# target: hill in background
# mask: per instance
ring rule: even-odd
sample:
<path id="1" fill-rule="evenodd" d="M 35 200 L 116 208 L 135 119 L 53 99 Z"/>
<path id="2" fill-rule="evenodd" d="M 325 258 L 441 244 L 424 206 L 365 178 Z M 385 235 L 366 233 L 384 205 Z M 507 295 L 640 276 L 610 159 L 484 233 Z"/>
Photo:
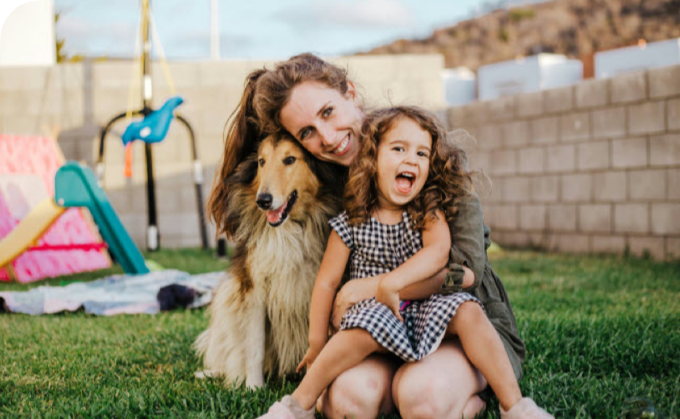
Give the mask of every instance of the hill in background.
<path id="1" fill-rule="evenodd" d="M 358 54 L 442 53 L 445 58 L 445 66 L 449 68 L 463 66 L 476 70 L 479 66 L 544 52 L 555 53 L 588 61 L 594 52 L 636 44 L 640 38 L 650 42 L 680 37 L 680 0 L 557 0 L 549 2 L 497 10 L 476 18 L 460 22 L 454 26 L 437 30 L 428 38 L 416 40 L 401 40 Z"/>

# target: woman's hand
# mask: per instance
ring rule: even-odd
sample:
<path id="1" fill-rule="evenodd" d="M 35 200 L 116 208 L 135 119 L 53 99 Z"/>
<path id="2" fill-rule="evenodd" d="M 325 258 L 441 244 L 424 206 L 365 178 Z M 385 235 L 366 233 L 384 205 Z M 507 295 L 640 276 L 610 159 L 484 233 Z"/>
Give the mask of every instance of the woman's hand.
<path id="1" fill-rule="evenodd" d="M 353 305 L 363 300 L 374 297 L 376 294 L 377 287 L 383 275 L 382 274 L 377 276 L 368 278 L 364 278 L 347 282 L 337 293 L 335 298 L 331 316 L 331 324 L 335 330 L 339 330 L 342 318 Z"/>
<path id="2" fill-rule="evenodd" d="M 308 370 L 316 359 L 320 352 L 322 348 L 317 348 L 313 346 L 310 346 L 307 352 L 298 366 L 297 367 L 295 372 L 300 373 L 304 366 Z"/>
<path id="3" fill-rule="evenodd" d="M 400 313 L 400 306 L 399 289 L 393 286 L 393 283 L 386 278 L 381 280 L 377 291 L 376 297 L 376 301 L 386 305 L 395 315 L 399 320 L 403 322 L 403 319 Z"/>

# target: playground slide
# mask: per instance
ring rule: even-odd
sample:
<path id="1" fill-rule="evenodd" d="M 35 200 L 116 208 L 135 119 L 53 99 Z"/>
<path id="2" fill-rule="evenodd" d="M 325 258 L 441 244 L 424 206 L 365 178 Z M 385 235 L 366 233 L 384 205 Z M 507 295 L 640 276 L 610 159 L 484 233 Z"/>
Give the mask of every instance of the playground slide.
<path id="1" fill-rule="evenodd" d="M 64 207 L 87 207 L 99 229 L 101 235 L 114 257 L 128 274 L 141 274 L 150 272 L 143 257 L 130 237 L 116 214 L 105 193 L 98 185 L 95 176 L 89 168 L 76 162 L 69 161 L 58 170 L 55 176 L 55 200 L 58 205 Z"/>
<path id="2" fill-rule="evenodd" d="M 120 221 L 103 190 L 98 186 L 94 174 L 86 167 L 75 162 L 68 162 L 57 171 L 55 178 L 55 200 L 49 199 L 43 201 L 4 238 L 0 242 L 0 267 L 4 266 L 13 260 L 36 243 L 58 217 L 69 207 L 87 207 L 92 215 L 101 235 L 114 257 L 128 274 L 140 274 L 149 272 L 143 257 Z"/>
<path id="3" fill-rule="evenodd" d="M 66 209 L 55 204 L 52 199 L 46 199 L 38 204 L 5 238 L 0 241 L 0 267 L 7 265 L 23 253 L 30 247 L 36 244 L 38 240 L 49 228 L 57 218 L 62 215 Z"/>

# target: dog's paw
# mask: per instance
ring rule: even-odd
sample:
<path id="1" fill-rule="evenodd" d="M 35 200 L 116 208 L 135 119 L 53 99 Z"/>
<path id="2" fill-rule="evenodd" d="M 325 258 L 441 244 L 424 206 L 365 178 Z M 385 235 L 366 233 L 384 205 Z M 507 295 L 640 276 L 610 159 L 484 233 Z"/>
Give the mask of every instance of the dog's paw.
<path id="1" fill-rule="evenodd" d="M 254 377 L 248 376 L 246 379 L 246 385 L 248 388 L 255 389 L 262 387 L 264 384 L 264 380 L 263 375 L 259 375 Z"/>
<path id="2" fill-rule="evenodd" d="M 214 378 L 215 376 L 212 370 L 203 370 L 195 372 L 195 378 L 202 379 L 210 378 Z"/>

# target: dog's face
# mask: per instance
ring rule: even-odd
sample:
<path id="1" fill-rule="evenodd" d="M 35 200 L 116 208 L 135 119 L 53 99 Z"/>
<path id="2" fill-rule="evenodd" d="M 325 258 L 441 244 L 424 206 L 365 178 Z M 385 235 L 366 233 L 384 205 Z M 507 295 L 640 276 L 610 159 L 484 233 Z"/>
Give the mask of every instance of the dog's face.
<path id="1" fill-rule="evenodd" d="M 294 220 L 304 218 L 308 205 L 313 204 L 313 199 L 317 195 L 320 185 L 318 178 L 310 167 L 308 158 L 295 140 L 285 137 L 268 136 L 259 146 L 257 160 L 257 172 L 254 182 L 257 187 L 256 202 L 259 209 L 265 211 L 268 223 L 273 227 L 281 226 L 289 217 Z"/>

